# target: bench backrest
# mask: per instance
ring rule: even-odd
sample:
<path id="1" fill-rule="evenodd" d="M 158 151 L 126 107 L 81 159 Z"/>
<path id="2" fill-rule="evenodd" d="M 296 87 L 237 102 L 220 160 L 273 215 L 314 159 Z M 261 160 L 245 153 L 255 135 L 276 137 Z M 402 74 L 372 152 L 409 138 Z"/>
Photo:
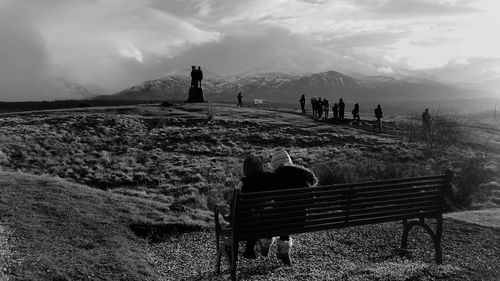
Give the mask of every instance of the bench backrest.
<path id="1" fill-rule="evenodd" d="M 288 234 L 299 233 L 385 222 L 414 218 L 435 217 L 441 216 L 444 210 L 444 198 L 445 190 L 449 187 L 451 179 L 451 172 L 443 175 L 413 178 L 406 178 L 381 181 L 311 187 L 250 193 L 244 193 L 236 192 L 233 214 L 233 235 L 237 241 Z"/>

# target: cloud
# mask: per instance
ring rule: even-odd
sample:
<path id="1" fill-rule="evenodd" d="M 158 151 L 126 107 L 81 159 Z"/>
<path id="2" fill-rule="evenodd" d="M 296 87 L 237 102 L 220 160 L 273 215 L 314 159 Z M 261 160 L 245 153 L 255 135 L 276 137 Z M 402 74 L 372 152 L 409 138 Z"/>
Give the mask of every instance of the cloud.
<path id="1" fill-rule="evenodd" d="M 28 100 L 51 99 L 58 96 L 57 89 L 53 88 L 48 80 L 51 77 L 48 59 L 48 53 L 42 37 L 32 27 L 29 23 L 19 20 L 20 14 L 15 10 L 3 8 L 0 12 L 0 100 Z"/>
<path id="2" fill-rule="evenodd" d="M 459 15 L 478 12 L 478 9 L 475 8 L 468 5 L 468 1 L 447 1 L 425 0 L 387 0 L 383 1 L 356 1 L 360 4 L 367 8 L 372 13 L 380 17 L 390 16 L 393 17 L 433 17 L 440 16 Z"/>
<path id="3" fill-rule="evenodd" d="M 305 72 L 331 70 L 377 73 L 377 67 L 363 63 L 352 57 L 340 54 L 334 50 L 330 50 L 313 43 L 302 35 L 293 33 L 283 28 L 261 25 L 253 26 L 239 29 L 245 32 L 231 32 L 220 40 L 194 46 L 177 56 L 166 62 L 170 67 L 185 67 L 191 65 L 200 65 L 220 74 L 233 74 L 245 71 L 284 71 Z"/>
<path id="4" fill-rule="evenodd" d="M 451 61 L 443 66 L 434 68 L 422 69 L 416 71 L 416 75 L 425 75 L 435 77 L 446 80 L 459 82 L 470 83 L 482 82 L 500 77 L 500 58 L 492 57 L 476 57 L 472 58 Z"/>

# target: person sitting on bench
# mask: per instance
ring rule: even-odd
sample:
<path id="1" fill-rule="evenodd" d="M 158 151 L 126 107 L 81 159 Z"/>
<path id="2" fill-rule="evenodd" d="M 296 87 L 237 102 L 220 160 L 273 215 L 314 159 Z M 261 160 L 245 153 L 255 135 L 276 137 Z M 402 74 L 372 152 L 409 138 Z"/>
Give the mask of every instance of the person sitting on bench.
<path id="1" fill-rule="evenodd" d="M 271 165 L 274 171 L 273 174 L 273 182 L 272 189 L 281 189 L 302 188 L 310 186 L 316 186 L 318 181 L 313 172 L 302 166 L 294 164 L 293 163 L 288 153 L 283 149 L 279 149 L 272 155 Z M 277 242 L 277 258 L 287 265 L 291 265 L 290 251 L 293 245 L 293 239 L 286 234 L 281 234 Z M 270 239 L 260 239 L 259 244 L 261 247 L 261 252 L 267 253 L 274 241 L 274 237 Z"/>

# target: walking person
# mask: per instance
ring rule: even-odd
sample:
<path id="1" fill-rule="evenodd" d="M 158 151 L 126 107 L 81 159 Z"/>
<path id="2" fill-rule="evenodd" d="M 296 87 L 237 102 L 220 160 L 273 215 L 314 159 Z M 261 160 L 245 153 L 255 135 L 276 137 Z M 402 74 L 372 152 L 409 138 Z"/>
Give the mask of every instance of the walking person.
<path id="1" fill-rule="evenodd" d="M 345 108 L 345 104 L 342 98 L 341 97 L 338 104 L 339 110 L 339 120 L 340 122 L 344 121 L 344 114 Z"/>
<path id="2" fill-rule="evenodd" d="M 299 100 L 301 108 L 302 114 L 305 114 L 305 95 L 302 95 L 300 99 Z"/>
<path id="3" fill-rule="evenodd" d="M 359 105 L 360 104 L 356 103 L 352 111 L 353 118 L 352 122 L 353 122 L 357 119 L 359 123 L 360 121 L 359 109 Z"/>
<path id="4" fill-rule="evenodd" d="M 242 95 L 240 91 L 237 96 L 238 104 L 237 102 L 237 107 L 240 106 L 238 107 L 242 107 Z"/>
<path id="5" fill-rule="evenodd" d="M 379 130 L 380 133 L 382 130 L 381 118 L 383 117 L 383 112 L 379 103 L 374 111 L 376 119 L 376 121 L 375 125 Z"/>

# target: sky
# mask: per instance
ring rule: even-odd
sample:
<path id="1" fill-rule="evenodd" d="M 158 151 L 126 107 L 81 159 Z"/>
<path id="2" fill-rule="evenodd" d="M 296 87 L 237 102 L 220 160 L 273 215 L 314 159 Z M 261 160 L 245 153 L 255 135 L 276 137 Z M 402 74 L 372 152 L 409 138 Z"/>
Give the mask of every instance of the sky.
<path id="1" fill-rule="evenodd" d="M 145 80 L 154 79 L 173 71 L 195 65 L 223 75 L 251 72 L 317 72 L 331 70 L 369 75 L 420 76 L 455 82 L 481 82 L 500 77 L 500 1 L 495 0 L 68 0 L 0 0 L 0 100 L 36 100 L 66 98 L 58 89 L 57 78 L 102 88 L 107 92 L 115 92 Z"/>

